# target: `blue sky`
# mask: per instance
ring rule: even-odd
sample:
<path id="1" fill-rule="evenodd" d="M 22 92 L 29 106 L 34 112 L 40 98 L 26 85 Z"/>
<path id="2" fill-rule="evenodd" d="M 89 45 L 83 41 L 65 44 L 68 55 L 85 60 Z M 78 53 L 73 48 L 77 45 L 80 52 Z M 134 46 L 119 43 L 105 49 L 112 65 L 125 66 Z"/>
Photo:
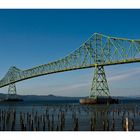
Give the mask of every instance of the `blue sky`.
<path id="1" fill-rule="evenodd" d="M 96 32 L 112 36 L 129 38 L 136 39 L 140 39 L 140 27 L 139 29 L 140 21 L 140 10 L 55 10 L 0 10 L 0 61 L 0 79 L 4 76 L 10 66 L 15 66 L 21 69 L 25 69 L 30 68 L 34 66 L 47 63 L 58 59 L 63 57 L 69 53 L 77 48 L 95 32 Z M 17 83 L 17 87 L 18 93 L 23 95 L 27 94 L 46 95 L 50 94 L 66 96 L 85 96 L 89 95 L 90 88 L 93 75 L 93 68 L 68 72 L 49 75 L 31 79 Z M 111 95 L 128 96 L 136 95 L 140 95 L 140 86 L 139 88 L 140 80 L 140 66 L 139 62 L 134 64 L 129 64 L 105 67 Z M 7 87 L 5 87 L 0 89 L 0 93 L 1 92 L 7 93 Z"/>

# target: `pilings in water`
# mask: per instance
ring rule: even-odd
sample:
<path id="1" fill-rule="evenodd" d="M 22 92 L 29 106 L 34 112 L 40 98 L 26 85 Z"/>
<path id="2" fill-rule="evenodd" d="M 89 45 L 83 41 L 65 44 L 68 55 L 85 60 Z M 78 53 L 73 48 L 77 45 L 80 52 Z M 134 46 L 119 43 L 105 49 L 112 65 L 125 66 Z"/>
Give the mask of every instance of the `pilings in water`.
<path id="1" fill-rule="evenodd" d="M 123 127 L 124 131 L 128 131 L 129 129 L 129 125 L 128 118 L 126 117 L 123 123 Z"/>
<path id="2" fill-rule="evenodd" d="M 0 108 L 0 131 L 17 131 L 15 130 L 24 131 L 67 131 L 65 130 L 72 131 L 80 131 L 84 130 L 97 131 L 114 131 L 118 130 L 129 131 L 133 131 L 138 130 L 137 121 L 139 120 L 140 122 L 140 110 L 139 108 L 133 109 L 135 108 L 129 108 L 124 106 L 116 107 L 115 106 L 111 108 L 107 107 L 101 107 L 74 105 L 62 105 L 58 106 L 44 106 L 40 108 L 36 107 L 32 107 L 32 109 L 28 110 L 18 110 L 10 108 L 11 109 L 5 108 Z"/>

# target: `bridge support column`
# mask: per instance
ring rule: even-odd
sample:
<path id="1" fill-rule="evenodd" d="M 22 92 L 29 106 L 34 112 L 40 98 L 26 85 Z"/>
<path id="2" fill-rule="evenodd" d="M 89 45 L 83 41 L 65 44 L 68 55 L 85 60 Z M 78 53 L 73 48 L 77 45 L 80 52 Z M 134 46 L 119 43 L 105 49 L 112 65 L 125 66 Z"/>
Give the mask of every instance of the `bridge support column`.
<path id="1" fill-rule="evenodd" d="M 8 97 L 6 98 L 11 99 L 17 99 L 18 98 L 17 93 L 16 87 L 15 83 L 13 83 L 9 85 L 8 92 Z"/>
<path id="2" fill-rule="evenodd" d="M 95 68 L 94 73 L 94 75 L 91 88 L 90 97 L 91 98 L 95 98 L 95 99 L 99 96 L 106 96 L 106 97 L 110 95 L 109 89 L 106 77 L 104 67 L 102 66 L 98 66 L 98 64 Z"/>

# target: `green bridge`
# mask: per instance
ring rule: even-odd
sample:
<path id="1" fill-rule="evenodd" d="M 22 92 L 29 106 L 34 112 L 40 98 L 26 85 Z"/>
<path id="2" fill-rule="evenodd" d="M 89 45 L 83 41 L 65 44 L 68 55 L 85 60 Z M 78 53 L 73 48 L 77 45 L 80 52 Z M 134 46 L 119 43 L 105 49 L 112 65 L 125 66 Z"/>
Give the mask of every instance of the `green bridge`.
<path id="1" fill-rule="evenodd" d="M 51 62 L 47 64 L 37 66 L 26 70 L 22 70 L 14 66 L 10 67 L 10 68 L 6 74 L 0 81 L 0 88 L 7 86 L 9 86 L 8 91 L 9 95 L 16 95 L 16 88 L 15 83 L 18 82 L 32 78 L 36 77 L 55 73 L 68 71 L 87 68 L 95 67 L 93 80 L 92 83 L 90 94 L 89 98 L 95 98 L 99 96 L 109 96 L 110 94 L 104 69 L 104 66 L 114 65 L 121 64 L 129 63 L 138 62 L 140 61 L 140 40 L 135 40 L 131 39 L 121 38 L 112 37 L 104 35 L 97 33 L 95 33 L 77 49 L 71 53 L 64 57 L 60 59 L 53 62 Z"/>

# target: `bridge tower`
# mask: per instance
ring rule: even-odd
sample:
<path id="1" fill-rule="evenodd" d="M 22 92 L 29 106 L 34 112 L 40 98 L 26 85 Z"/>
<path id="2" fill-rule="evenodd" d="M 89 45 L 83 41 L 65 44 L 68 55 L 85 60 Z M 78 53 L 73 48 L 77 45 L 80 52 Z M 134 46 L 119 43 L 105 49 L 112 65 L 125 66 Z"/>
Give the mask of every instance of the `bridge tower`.
<path id="1" fill-rule="evenodd" d="M 9 83 L 8 92 L 7 99 L 5 100 L 9 100 L 11 101 L 14 100 L 12 101 L 19 100 L 19 98 L 17 94 L 16 85 L 14 82 L 14 81 L 16 74 L 15 75 L 16 72 L 14 71 L 18 70 L 14 67 L 11 67 L 9 70 L 8 75 L 9 73 L 9 79 L 11 83 L 10 85 Z"/>
<path id="2" fill-rule="evenodd" d="M 8 94 L 7 99 L 9 100 L 13 100 L 18 99 L 16 87 L 15 83 L 13 83 L 9 85 L 8 90 Z"/>
<path id="3" fill-rule="evenodd" d="M 96 66 L 94 71 L 94 75 L 91 88 L 90 94 L 90 98 L 94 98 L 96 99 L 98 97 L 106 97 L 104 96 L 108 97 L 110 94 L 108 85 L 105 73 L 104 67 L 102 66 Z"/>
<path id="4" fill-rule="evenodd" d="M 23 100 L 17 93 L 16 84 L 14 83 L 10 83 L 12 84 L 9 84 L 8 90 L 8 94 L 6 100 L 7 101 L 23 101 Z"/>

